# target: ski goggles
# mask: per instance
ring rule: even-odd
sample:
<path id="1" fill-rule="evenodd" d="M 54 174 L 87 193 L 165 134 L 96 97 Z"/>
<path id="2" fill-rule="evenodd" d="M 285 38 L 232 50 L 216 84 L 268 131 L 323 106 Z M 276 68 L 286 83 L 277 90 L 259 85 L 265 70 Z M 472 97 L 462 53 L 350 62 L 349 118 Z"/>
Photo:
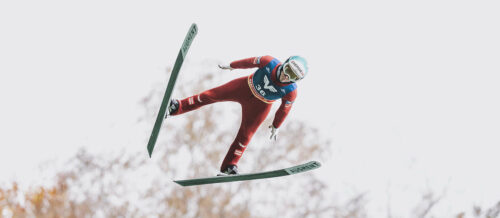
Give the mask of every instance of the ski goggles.
<path id="1" fill-rule="evenodd" d="M 289 63 L 286 63 L 283 67 L 283 73 L 288 76 L 290 80 L 294 82 L 299 80 L 299 78 L 295 72 L 294 72 Z"/>

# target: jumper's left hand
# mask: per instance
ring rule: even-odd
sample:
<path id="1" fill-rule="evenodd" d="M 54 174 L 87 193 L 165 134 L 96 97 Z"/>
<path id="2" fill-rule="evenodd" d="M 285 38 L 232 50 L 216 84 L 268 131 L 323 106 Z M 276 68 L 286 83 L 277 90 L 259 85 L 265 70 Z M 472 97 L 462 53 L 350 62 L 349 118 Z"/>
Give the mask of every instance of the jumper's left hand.
<path id="1" fill-rule="evenodd" d="M 269 128 L 271 128 L 271 134 L 270 138 L 271 140 L 274 139 L 276 141 L 279 130 L 278 132 L 278 128 L 276 128 L 272 125 L 270 125 Z"/>

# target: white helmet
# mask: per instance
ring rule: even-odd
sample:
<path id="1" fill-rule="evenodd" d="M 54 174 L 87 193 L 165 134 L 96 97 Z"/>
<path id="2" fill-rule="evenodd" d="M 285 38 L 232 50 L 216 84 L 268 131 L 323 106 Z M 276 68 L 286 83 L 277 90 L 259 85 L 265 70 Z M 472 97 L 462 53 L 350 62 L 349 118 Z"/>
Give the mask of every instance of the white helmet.
<path id="1" fill-rule="evenodd" d="M 296 82 L 303 79 L 306 75 L 308 71 L 307 61 L 303 58 L 299 56 L 290 56 L 283 64 L 282 72 L 286 74 L 290 79 L 291 81 Z"/>

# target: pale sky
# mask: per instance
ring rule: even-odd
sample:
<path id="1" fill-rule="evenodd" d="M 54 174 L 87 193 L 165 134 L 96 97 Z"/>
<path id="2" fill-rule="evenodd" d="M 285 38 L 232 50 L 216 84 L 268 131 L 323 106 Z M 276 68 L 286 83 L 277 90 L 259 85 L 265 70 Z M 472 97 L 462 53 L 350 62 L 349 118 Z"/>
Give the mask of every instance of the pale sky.
<path id="1" fill-rule="evenodd" d="M 329 183 L 332 190 L 341 196 L 367 191 L 371 213 L 385 214 L 387 201 L 392 201 L 394 215 L 407 217 L 425 191 L 446 192 L 445 198 L 435 210 L 436 214 L 452 215 L 476 205 L 491 206 L 500 200 L 500 177 L 496 173 L 500 164 L 500 86 L 500 1 L 251 1 L 242 2 L 232 1 L 101 1 L 0 1 L 0 185 L 12 180 L 32 180 L 42 162 L 67 160 L 82 146 L 96 152 L 112 152 L 119 149 L 144 150 L 151 126 L 135 123 L 143 111 L 138 102 L 156 85 L 165 79 L 165 68 L 172 65 L 191 22 L 197 23 L 199 32 L 190 49 L 186 64 L 212 60 L 226 62 L 253 56 L 271 55 L 283 60 L 291 55 L 300 55 L 309 60 L 310 74 L 299 85 L 299 95 L 289 119 L 305 120 L 333 139 L 332 156 L 317 173 Z"/>

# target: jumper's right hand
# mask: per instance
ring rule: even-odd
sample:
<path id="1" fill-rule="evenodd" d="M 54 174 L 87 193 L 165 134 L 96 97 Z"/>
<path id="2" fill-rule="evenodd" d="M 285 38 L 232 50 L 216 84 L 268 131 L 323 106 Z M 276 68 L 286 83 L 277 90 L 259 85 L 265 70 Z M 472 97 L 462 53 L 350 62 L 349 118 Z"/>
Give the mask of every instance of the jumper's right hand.
<path id="1" fill-rule="evenodd" d="M 232 70 L 235 68 L 233 68 L 229 65 L 220 65 L 219 63 L 218 67 L 224 70 Z"/>

